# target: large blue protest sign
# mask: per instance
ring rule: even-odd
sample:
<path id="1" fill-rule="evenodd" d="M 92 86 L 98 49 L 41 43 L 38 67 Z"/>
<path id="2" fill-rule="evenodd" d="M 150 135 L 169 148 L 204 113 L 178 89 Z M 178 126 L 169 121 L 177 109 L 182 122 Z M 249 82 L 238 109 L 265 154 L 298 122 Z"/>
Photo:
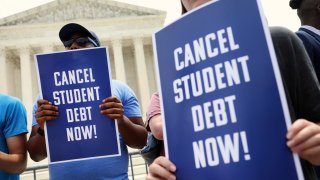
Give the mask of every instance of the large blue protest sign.
<path id="1" fill-rule="evenodd" d="M 106 48 L 93 48 L 46 54 L 40 54 L 35 56 L 38 73 L 40 92 L 43 98 L 58 106 L 59 110 L 59 118 L 46 122 L 46 142 L 49 162 L 54 163 L 103 157 L 119 156 L 121 152 L 119 145 L 119 139 L 117 125 L 114 120 L 108 118 L 100 113 L 99 106 L 104 98 L 112 96 L 111 81 L 108 59 L 108 52 Z"/>
<path id="2" fill-rule="evenodd" d="M 261 10 L 260 2 L 256 0 L 239 1 L 235 0 L 224 0 L 220 1 L 212 1 L 197 9 L 190 12 L 175 22 L 162 29 L 154 34 L 154 45 L 162 102 L 161 106 L 164 119 L 166 154 L 177 166 L 177 179 L 222 179 L 226 180 L 243 179 L 303 179 L 303 175 L 298 157 L 292 153 L 286 145 L 286 134 L 290 119 L 284 92 L 278 67 L 268 28 Z"/>

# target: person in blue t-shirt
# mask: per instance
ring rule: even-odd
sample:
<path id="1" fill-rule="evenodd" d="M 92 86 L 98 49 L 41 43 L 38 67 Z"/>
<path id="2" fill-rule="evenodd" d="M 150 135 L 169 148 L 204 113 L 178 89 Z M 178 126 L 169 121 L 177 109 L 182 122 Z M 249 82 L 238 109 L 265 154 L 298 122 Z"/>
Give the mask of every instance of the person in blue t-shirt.
<path id="1" fill-rule="evenodd" d="M 26 145 L 27 141 L 26 134 L 28 132 L 27 127 L 26 111 L 21 101 L 16 98 L 0 93 L 0 148 L 0 179 L 3 180 L 19 180 L 19 175 L 25 170 L 27 162 L 27 154 Z"/>
<path id="2" fill-rule="evenodd" d="M 142 119 L 138 101 L 133 91 L 125 84 L 116 80 L 112 80 L 111 84 L 112 88 L 113 96 L 105 98 L 100 106 L 101 113 L 112 119 L 117 119 L 118 128 L 120 133 L 121 156 L 69 162 L 54 164 L 50 164 L 49 167 L 50 179 L 64 180 L 79 179 L 128 179 L 128 156 L 127 145 L 133 148 L 141 148 L 145 145 L 147 137 L 147 133 Z M 27 147 L 31 158 L 35 161 L 40 161 L 47 157 L 44 129 L 44 122 L 54 120 L 59 116 L 59 112 L 58 107 L 43 99 L 38 99 L 33 108 L 33 122 L 31 135 L 30 135 Z M 60 39 L 67 50 L 70 50 L 100 46 L 100 42 L 95 33 L 76 23 L 69 23 L 62 27 L 59 33 Z"/>

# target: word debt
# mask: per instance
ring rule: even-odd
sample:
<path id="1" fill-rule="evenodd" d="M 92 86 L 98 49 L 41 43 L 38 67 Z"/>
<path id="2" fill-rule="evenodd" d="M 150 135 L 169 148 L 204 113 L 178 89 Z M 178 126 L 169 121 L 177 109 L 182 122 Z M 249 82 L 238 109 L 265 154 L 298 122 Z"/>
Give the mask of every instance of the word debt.
<path id="1" fill-rule="evenodd" d="M 217 32 L 213 32 L 192 41 L 192 43 L 187 43 L 182 47 L 177 48 L 173 51 L 176 71 L 178 71 L 195 64 L 205 60 L 209 58 L 212 58 L 225 53 L 239 49 L 239 45 L 235 42 L 232 27 L 226 27 L 228 28 L 218 30 Z"/>
<path id="2" fill-rule="evenodd" d="M 216 64 L 212 67 L 206 67 L 200 70 L 191 73 L 181 77 L 173 81 L 173 86 L 174 98 L 176 103 L 180 103 L 184 101 L 184 100 L 188 100 L 192 97 L 198 97 L 204 94 L 210 93 L 218 90 L 237 85 L 244 83 L 250 82 L 250 76 L 249 72 L 248 67 L 249 56 L 242 56 L 235 59 L 221 63 Z"/>
<path id="3" fill-rule="evenodd" d="M 68 142 L 73 141 L 89 140 L 97 137 L 96 125 L 85 125 L 87 126 L 83 126 L 71 127 L 66 129 L 67 138 Z"/>
<path id="4" fill-rule="evenodd" d="M 245 130 L 240 132 L 236 132 L 232 134 L 227 134 L 223 136 L 211 137 L 204 140 L 200 140 L 192 143 L 193 147 L 195 166 L 197 169 L 202 168 L 217 166 L 221 164 L 225 164 L 236 163 L 240 161 L 240 154 L 243 154 L 243 160 L 249 161 L 251 158 L 249 151 L 246 134 Z M 240 150 L 240 144 L 243 147 Z"/>
<path id="5" fill-rule="evenodd" d="M 79 84 L 86 83 L 95 82 L 92 71 L 92 68 L 86 68 L 82 69 L 79 69 L 66 71 L 56 72 L 53 73 L 54 78 L 55 86 L 59 86 L 68 85 Z"/>
<path id="6" fill-rule="evenodd" d="M 234 103 L 235 99 L 236 101 L 236 97 L 235 95 L 231 95 L 226 97 L 206 102 L 201 105 L 196 105 L 191 108 L 193 123 L 195 133 L 203 130 L 226 125 L 230 122 L 232 123 L 236 123 L 237 121 L 236 113 Z"/>
<path id="7" fill-rule="evenodd" d="M 92 107 L 90 106 L 88 107 L 82 107 L 70 109 L 66 109 L 67 121 L 68 123 L 77 122 L 83 121 L 92 120 L 91 111 Z"/>

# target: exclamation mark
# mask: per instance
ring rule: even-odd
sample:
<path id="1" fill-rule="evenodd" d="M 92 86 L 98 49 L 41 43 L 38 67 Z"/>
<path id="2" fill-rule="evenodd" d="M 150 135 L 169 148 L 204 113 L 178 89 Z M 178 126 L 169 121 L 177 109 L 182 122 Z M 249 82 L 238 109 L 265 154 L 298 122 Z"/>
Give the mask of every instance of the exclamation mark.
<path id="1" fill-rule="evenodd" d="M 249 153 L 248 145 L 246 136 L 246 132 L 245 131 L 241 131 L 240 134 L 242 145 L 245 155 L 244 156 L 245 160 L 250 160 L 251 158 L 250 154 Z"/>
<path id="2" fill-rule="evenodd" d="M 96 127 L 96 125 L 93 125 L 94 135 L 95 138 L 97 138 Z"/>

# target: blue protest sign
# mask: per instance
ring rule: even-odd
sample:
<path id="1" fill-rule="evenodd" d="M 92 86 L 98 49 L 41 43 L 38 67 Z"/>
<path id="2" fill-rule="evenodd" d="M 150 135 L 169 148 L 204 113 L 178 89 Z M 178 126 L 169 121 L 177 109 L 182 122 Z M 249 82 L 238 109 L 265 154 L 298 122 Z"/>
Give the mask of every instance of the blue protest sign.
<path id="1" fill-rule="evenodd" d="M 38 72 L 38 76 L 40 91 L 43 98 L 51 102 L 59 108 L 59 118 L 46 122 L 46 140 L 49 163 L 59 163 L 68 161 L 81 160 L 91 158 L 118 156 L 120 155 L 119 139 L 117 125 L 114 120 L 108 118 L 100 113 L 99 105 L 102 103 L 102 100 L 112 95 L 111 88 L 111 80 L 108 59 L 108 52 L 106 48 L 91 48 L 93 49 L 71 50 L 73 51 L 60 52 L 49 54 L 41 54 L 35 55 Z"/>
<path id="2" fill-rule="evenodd" d="M 281 79 L 271 39 L 259 1 L 255 0 L 238 1 L 234 0 L 223 0 L 221 1 L 212 1 L 190 12 L 175 22 L 162 29 L 154 34 L 154 45 L 160 88 L 161 106 L 164 119 L 166 154 L 177 166 L 177 179 L 221 179 L 225 180 L 244 179 L 303 179 L 303 175 L 298 157 L 292 153 L 286 145 L 287 126 L 291 123 Z"/>

